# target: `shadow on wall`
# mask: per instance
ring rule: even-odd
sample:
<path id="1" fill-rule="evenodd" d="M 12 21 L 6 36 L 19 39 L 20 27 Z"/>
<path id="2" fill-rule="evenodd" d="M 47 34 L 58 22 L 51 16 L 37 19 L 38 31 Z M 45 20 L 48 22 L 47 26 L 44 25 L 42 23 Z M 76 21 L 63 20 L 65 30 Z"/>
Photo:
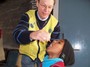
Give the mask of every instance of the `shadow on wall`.
<path id="1" fill-rule="evenodd" d="M 13 48 L 14 47 L 18 47 L 14 41 L 13 42 L 12 34 L 13 30 L 16 26 L 17 25 L 22 14 L 26 12 L 27 10 L 31 9 L 32 5 L 30 2 L 33 0 L 1 0 L 0 3 L 0 24 L 3 24 L 1 25 L 3 26 L 0 25 L 0 28 L 2 28 L 3 34 L 3 43 L 4 47 Z"/>
<path id="2" fill-rule="evenodd" d="M 2 40 L 3 44 L 0 44 L 1 45 L 5 46 L 4 47 L 5 57 L 5 61 L 0 61 L 0 66 L 1 67 L 1 65 L 2 65 L 5 64 L 3 65 L 10 67 L 14 67 L 11 65 L 15 65 L 16 59 L 17 59 L 18 51 L 19 50 L 15 50 L 13 49 L 18 48 L 18 45 L 14 42 L 12 34 L 13 32 L 13 30 L 16 26 L 17 25 L 22 14 L 26 12 L 27 10 L 32 9 L 32 4 L 30 3 L 36 1 L 34 0 L 0 0 L 0 29 L 2 29 L 3 33 L 2 35 L 4 36 L 1 37 L 3 41 Z M 2 53 L 1 51 L 0 53 Z M 14 55 L 14 59 L 13 57 Z"/>
<path id="3" fill-rule="evenodd" d="M 0 0 L 0 4 L 4 3 L 5 2 L 7 1 L 5 0 Z"/>

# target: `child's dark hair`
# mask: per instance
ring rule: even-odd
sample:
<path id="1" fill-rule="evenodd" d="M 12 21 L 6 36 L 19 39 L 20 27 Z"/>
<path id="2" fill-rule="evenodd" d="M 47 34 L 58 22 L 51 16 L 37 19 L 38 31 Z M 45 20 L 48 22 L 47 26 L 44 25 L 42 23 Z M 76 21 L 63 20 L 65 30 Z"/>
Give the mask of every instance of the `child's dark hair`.
<path id="1" fill-rule="evenodd" d="M 61 54 L 60 57 L 61 58 L 64 60 L 65 66 L 68 66 L 74 64 L 75 60 L 73 47 L 72 46 L 70 42 L 66 39 L 64 39 L 65 41 L 65 43 Z"/>

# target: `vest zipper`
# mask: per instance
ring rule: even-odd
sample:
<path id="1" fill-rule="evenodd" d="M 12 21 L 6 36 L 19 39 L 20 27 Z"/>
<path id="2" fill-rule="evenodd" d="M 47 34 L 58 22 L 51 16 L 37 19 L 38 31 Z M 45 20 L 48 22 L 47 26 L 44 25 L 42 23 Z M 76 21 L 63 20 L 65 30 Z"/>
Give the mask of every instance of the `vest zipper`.
<path id="1" fill-rule="evenodd" d="M 37 42 L 38 48 L 37 57 L 38 59 L 38 55 L 40 51 L 39 40 Z"/>

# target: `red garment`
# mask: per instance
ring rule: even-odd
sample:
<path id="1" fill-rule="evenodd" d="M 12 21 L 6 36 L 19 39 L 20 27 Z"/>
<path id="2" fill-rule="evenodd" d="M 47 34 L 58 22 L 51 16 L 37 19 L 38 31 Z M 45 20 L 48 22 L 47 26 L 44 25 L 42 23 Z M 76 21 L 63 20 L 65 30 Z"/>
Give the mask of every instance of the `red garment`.
<path id="1" fill-rule="evenodd" d="M 56 64 L 49 66 L 52 67 L 65 67 L 64 62 L 59 62 L 55 63 Z"/>
<path id="2" fill-rule="evenodd" d="M 54 64 L 49 67 L 65 67 L 64 62 L 58 62 Z M 42 64 L 39 66 L 42 67 Z"/>
<path id="3" fill-rule="evenodd" d="M 2 35 L 2 30 L 0 28 L 0 40 Z"/>

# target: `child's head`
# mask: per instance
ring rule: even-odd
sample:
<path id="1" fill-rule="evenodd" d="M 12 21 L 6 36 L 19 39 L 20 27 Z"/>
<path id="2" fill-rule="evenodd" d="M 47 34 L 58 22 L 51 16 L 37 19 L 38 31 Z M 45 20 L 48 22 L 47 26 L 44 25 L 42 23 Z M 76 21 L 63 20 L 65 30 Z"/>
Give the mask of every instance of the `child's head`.
<path id="1" fill-rule="evenodd" d="M 49 57 L 52 56 L 54 56 L 50 58 L 52 58 L 55 57 L 53 58 L 59 57 L 61 53 L 64 46 L 64 42 L 65 44 L 64 40 L 54 40 L 47 49 L 47 54 L 48 52 Z"/>
<path id="2" fill-rule="evenodd" d="M 54 56 L 55 58 L 55 56 L 63 59 L 66 66 L 69 65 L 75 64 L 74 63 L 75 60 L 74 55 L 74 51 L 70 42 L 66 39 L 63 39 L 59 40 L 54 40 L 47 49 L 47 52 L 49 56 Z"/>

